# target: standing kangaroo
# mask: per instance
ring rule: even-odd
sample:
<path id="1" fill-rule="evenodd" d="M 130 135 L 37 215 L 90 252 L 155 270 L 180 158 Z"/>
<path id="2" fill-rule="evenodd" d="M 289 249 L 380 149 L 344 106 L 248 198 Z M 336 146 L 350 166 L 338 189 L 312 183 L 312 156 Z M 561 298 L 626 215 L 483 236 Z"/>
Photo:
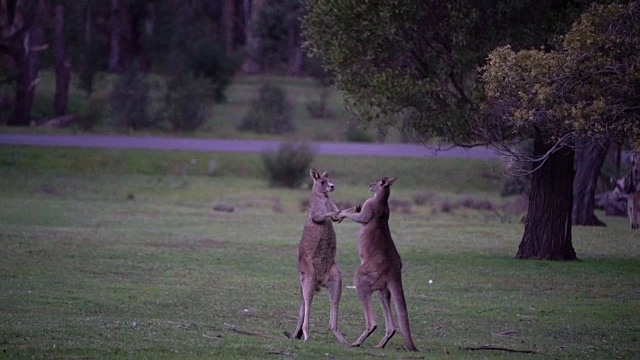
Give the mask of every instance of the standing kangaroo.
<path id="1" fill-rule="evenodd" d="M 388 223 L 390 212 L 388 204 L 391 186 L 397 178 L 389 179 L 385 177 L 380 180 L 369 185 L 369 190 L 374 192 L 374 196 L 365 201 L 361 208 L 353 208 L 341 211 L 337 218 L 341 220 L 347 218 L 361 224 L 358 235 L 358 250 L 361 263 L 355 272 L 354 281 L 359 299 L 363 308 L 366 325 L 364 333 L 350 346 L 360 346 L 377 327 L 371 301 L 371 296 L 374 291 L 379 291 L 378 295 L 383 309 L 386 329 L 384 336 L 376 347 L 383 348 L 396 332 L 390 305 L 392 299 L 394 304 L 405 346 L 409 351 L 417 351 L 411 336 L 407 309 L 401 279 L 402 262 L 399 254 L 392 239 Z"/>
<path id="2" fill-rule="evenodd" d="M 336 221 L 339 210 L 329 196 L 329 192 L 333 191 L 335 186 L 329 179 L 329 174 L 325 171 L 321 176 L 315 169 L 310 169 L 310 174 L 313 180 L 313 185 L 311 199 L 309 204 L 308 215 L 304 226 L 302 238 L 299 245 L 298 269 L 301 288 L 301 300 L 298 323 L 295 331 L 291 334 L 284 332 L 291 339 L 295 338 L 299 339 L 304 335 L 304 341 L 309 340 L 309 318 L 314 292 L 319 290 L 321 286 L 327 288 L 330 301 L 330 330 L 341 343 L 346 344 L 346 341 L 338 328 L 337 320 L 339 303 L 342 287 L 342 276 L 339 268 L 335 261 L 336 251 L 336 235 L 331 221 Z"/>

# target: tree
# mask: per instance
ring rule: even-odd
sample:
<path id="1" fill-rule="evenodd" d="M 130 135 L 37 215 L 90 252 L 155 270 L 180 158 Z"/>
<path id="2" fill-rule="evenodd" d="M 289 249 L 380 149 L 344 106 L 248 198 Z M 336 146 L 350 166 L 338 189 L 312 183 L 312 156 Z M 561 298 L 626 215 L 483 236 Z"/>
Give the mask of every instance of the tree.
<path id="1" fill-rule="evenodd" d="M 474 140 L 470 125 L 477 111 L 481 92 L 476 79 L 476 70 L 493 48 L 508 43 L 515 47 L 544 44 L 551 37 L 567 29 L 573 12 L 570 1 L 550 1 L 546 5 L 531 0 L 467 1 L 440 1 L 434 0 L 399 2 L 394 0 L 361 2 L 328 0 L 306 0 L 307 14 L 303 19 L 303 34 L 308 42 L 308 52 L 313 56 L 321 57 L 328 68 L 336 74 L 336 85 L 345 93 L 347 105 L 365 122 L 384 126 L 395 126 L 424 138 L 439 136 L 459 144 L 468 144 Z"/>
<path id="2" fill-rule="evenodd" d="M 528 215 L 517 258 L 560 259 L 568 260 L 576 258 L 571 242 L 571 207 L 574 152 L 577 144 L 584 146 L 611 141 L 623 141 L 630 137 L 637 147 L 640 143 L 640 129 L 637 125 L 640 120 L 640 24 L 640 3 L 632 2 L 628 5 L 594 5 L 577 20 L 558 46 L 553 51 L 535 50 L 514 51 L 508 46 L 498 48 L 491 53 L 487 64 L 482 70 L 486 99 L 484 106 L 487 116 L 479 117 L 475 127 L 481 135 L 499 145 L 513 138 L 514 134 L 520 137 L 533 137 L 535 142 L 532 160 L 534 168 Z"/>
<path id="3" fill-rule="evenodd" d="M 268 71 L 278 70 L 283 64 L 287 64 L 287 73 L 291 75 L 301 75 L 303 56 L 300 41 L 300 28 L 299 19 L 302 13 L 303 9 L 299 0 L 265 0 L 261 7 L 257 9 L 251 25 L 251 30 L 256 42 L 251 54 L 259 61 L 260 67 Z"/>
<path id="4" fill-rule="evenodd" d="M 595 226 L 607 226 L 604 222 L 597 218 L 595 214 L 595 197 L 598 178 L 609 149 L 610 141 L 606 140 L 602 142 L 593 142 L 579 141 L 575 147 L 575 165 L 576 173 L 574 178 L 573 193 L 572 225 Z"/>
<path id="5" fill-rule="evenodd" d="M 55 61 L 56 89 L 54 97 L 54 113 L 58 116 L 66 114 L 71 71 L 69 62 L 67 61 L 64 32 L 65 34 L 65 5 L 61 2 L 55 5 L 55 17 L 55 30 L 54 53 Z"/>
<path id="6" fill-rule="evenodd" d="M 0 52 L 8 54 L 13 60 L 16 71 L 16 91 L 14 109 L 14 116 L 6 123 L 11 126 L 29 126 L 31 122 L 31 108 L 33 100 L 35 87 L 39 81 L 38 74 L 40 63 L 39 59 L 41 51 L 46 50 L 47 46 L 44 42 L 44 21 L 48 18 L 46 10 L 48 3 L 44 0 L 37 1 L 9 0 L 3 0 L 0 4 Z"/>
<path id="7" fill-rule="evenodd" d="M 550 1 L 543 3 L 525 0 L 513 1 L 429 1 L 399 2 L 394 0 L 358 2 L 330 0 L 307 0 L 308 12 L 303 21 L 303 33 L 308 42 L 311 55 L 321 57 L 328 68 L 336 74 L 336 85 L 345 93 L 347 105 L 364 121 L 382 126 L 394 126 L 423 138 L 438 136 L 453 143 L 467 145 L 485 141 L 489 138 L 476 128 L 483 90 L 476 76 L 477 67 L 483 64 L 488 54 L 497 46 L 508 44 L 517 49 L 538 45 L 549 45 L 552 37 L 566 32 L 577 12 L 572 1 Z M 546 208 L 534 207 L 528 217 L 529 223 L 539 225 L 525 229 L 525 237 L 542 238 L 549 255 L 542 258 L 575 258 L 575 253 L 571 254 L 572 247 L 555 246 L 552 239 L 532 231 L 547 227 L 561 233 L 570 246 L 573 172 L 556 185 L 545 181 L 544 175 L 549 171 L 537 171 L 538 178 L 531 179 L 535 194 L 555 195 L 556 190 L 561 198 L 557 204 L 562 217 L 545 217 Z M 573 149 L 564 149 L 563 155 L 544 163 L 552 169 L 573 169 Z M 538 137 L 533 146 L 537 152 L 547 152 L 553 144 Z M 519 134 L 521 139 L 536 138 L 535 132 Z M 498 129 L 506 134 L 511 134 L 508 129 Z"/>

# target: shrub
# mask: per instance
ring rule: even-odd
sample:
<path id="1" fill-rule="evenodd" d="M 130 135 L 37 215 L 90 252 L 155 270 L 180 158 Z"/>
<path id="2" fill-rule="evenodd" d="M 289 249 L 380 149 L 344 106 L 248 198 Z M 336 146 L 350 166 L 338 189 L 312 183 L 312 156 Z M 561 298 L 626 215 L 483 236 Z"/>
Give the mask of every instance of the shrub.
<path id="1" fill-rule="evenodd" d="M 130 68 L 125 74 L 118 76 L 113 86 L 110 96 L 112 111 L 116 127 L 123 130 L 128 129 L 138 130 L 151 127 L 155 125 L 148 113 L 149 83 L 146 80 L 146 75 L 139 71 L 135 66 Z"/>
<path id="2" fill-rule="evenodd" d="M 79 115 L 77 121 L 77 126 L 83 131 L 89 131 L 94 129 L 97 125 L 101 123 L 104 115 L 105 107 L 105 103 L 102 101 L 94 98 L 90 98 L 86 107 Z"/>
<path id="3" fill-rule="evenodd" d="M 223 49 L 214 42 L 207 40 L 197 41 L 188 55 L 188 62 L 189 70 L 194 73 L 197 77 L 204 77 L 210 82 L 213 92 L 215 102 L 222 102 L 226 100 L 225 91 L 239 67 L 237 59 L 226 55 Z"/>
<path id="4" fill-rule="evenodd" d="M 176 76 L 170 79 L 167 84 L 167 92 L 165 96 L 165 101 L 161 116 L 169 125 L 171 130 L 175 132 L 180 131 L 194 131 L 203 125 L 209 119 L 209 109 L 206 101 L 209 85 L 207 81 L 201 78 L 189 74 L 181 76 Z"/>
<path id="5" fill-rule="evenodd" d="M 307 143 L 301 142 L 282 142 L 276 152 L 266 152 L 262 154 L 262 158 L 268 182 L 273 186 L 296 188 L 302 185 L 307 176 L 308 170 L 315 156 L 315 151 Z"/>
<path id="6" fill-rule="evenodd" d="M 311 116 L 315 119 L 328 118 L 334 118 L 335 116 L 332 111 L 328 107 L 328 100 L 331 93 L 331 88 L 327 87 L 317 88 L 317 98 L 315 99 L 308 100 L 305 105 L 307 110 Z"/>
<path id="7" fill-rule="evenodd" d="M 332 92 L 333 78 L 331 73 L 324 68 L 320 59 L 314 58 L 307 58 L 305 62 L 305 73 L 314 79 L 315 85 L 315 91 L 317 95 L 316 99 L 310 100 L 306 103 L 307 112 L 314 118 L 332 118 L 336 116 L 328 107 L 328 101 Z"/>
<path id="8" fill-rule="evenodd" d="M 373 138 L 365 129 L 361 129 L 354 125 L 350 125 L 345 133 L 345 137 L 348 141 L 355 142 L 372 142 Z"/>
<path id="9" fill-rule="evenodd" d="M 258 98 L 252 102 L 251 106 L 247 114 L 243 119 L 238 129 L 242 131 L 252 131 L 257 133 L 280 134 L 291 133 L 295 131 L 295 125 L 292 120 L 292 107 L 286 96 L 285 91 L 280 87 L 269 83 L 265 83 L 260 87 Z"/>

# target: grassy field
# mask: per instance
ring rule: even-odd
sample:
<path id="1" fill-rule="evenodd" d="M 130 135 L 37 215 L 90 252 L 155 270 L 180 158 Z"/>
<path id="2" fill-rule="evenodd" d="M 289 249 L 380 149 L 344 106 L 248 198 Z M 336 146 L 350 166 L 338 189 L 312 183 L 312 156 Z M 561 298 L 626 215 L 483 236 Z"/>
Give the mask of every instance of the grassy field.
<path id="1" fill-rule="evenodd" d="M 279 136 L 237 131 L 238 126 L 249 109 L 252 101 L 257 98 L 260 85 L 267 82 L 274 84 L 283 88 L 292 107 L 292 117 L 297 129 L 295 133 L 288 136 L 311 141 L 346 141 L 352 116 L 344 109 L 343 99 L 338 91 L 332 91 L 327 101 L 327 107 L 332 116 L 323 118 L 312 118 L 306 107 L 310 101 L 318 100 L 320 90 L 313 80 L 308 78 L 275 77 L 259 76 L 246 77 L 238 76 L 226 90 L 227 102 L 210 104 L 211 114 L 209 120 L 196 132 L 179 134 L 183 136 L 240 139 L 279 139 Z M 36 89 L 32 117 L 36 121 L 53 118 L 53 99 L 55 88 L 55 78 L 52 72 L 42 71 L 41 80 Z M 111 85 L 115 78 L 111 75 L 101 76 L 92 97 L 105 105 L 103 117 L 92 132 L 106 134 L 117 132 L 109 123 L 111 114 L 109 99 Z M 165 101 L 164 96 L 165 79 L 156 75 L 150 75 L 147 80 L 151 85 L 149 111 L 152 118 Z M 69 113 L 82 114 L 88 106 L 88 101 L 84 92 L 76 88 L 77 81 L 73 79 L 69 94 Z M 66 128 L 58 129 L 35 127 L 24 129 L 15 129 L 0 126 L 0 131 L 4 132 L 67 133 L 81 132 L 78 126 L 72 125 Z M 397 131 L 390 130 L 384 139 L 379 137 L 376 129 L 359 129 L 372 141 L 398 142 L 402 140 Z M 7 109 L 0 109 L 0 124 L 4 122 L 11 115 Z M 155 130 L 139 130 L 135 134 L 167 135 Z M 3 93 L 13 96 L 9 88 L 0 88 L 0 98 Z"/>
<path id="2" fill-rule="evenodd" d="M 261 177 L 260 156 L 171 152 L 53 149 L 2 147 L 0 155 L 0 357 L 255 358 L 356 358 L 514 358 L 628 359 L 640 356 L 640 232 L 632 232 L 624 218 L 605 218 L 608 228 L 573 228 L 574 245 L 581 261 L 569 262 L 514 261 L 523 228 L 518 212 L 507 207 L 514 199 L 499 199 L 500 165 L 490 162 L 434 159 L 414 160 L 319 157 L 314 164 L 319 170 L 329 170 L 337 187 L 332 197 L 341 204 L 356 203 L 369 196 L 367 184 L 382 176 L 399 176 L 391 195 L 395 202 L 390 227 L 404 263 L 403 278 L 414 340 L 420 352 L 416 354 L 403 351 L 400 333 L 383 349 L 373 348 L 384 332 L 380 327 L 360 349 L 340 346 L 328 330 L 329 313 L 326 290 L 317 295 L 312 309 L 310 342 L 286 340 L 282 332 L 294 329 L 300 300 L 296 268 L 297 245 L 306 213 L 300 209 L 309 195 L 309 189 L 271 189 Z M 338 223 L 338 262 L 345 276 L 339 323 L 346 340 L 354 341 L 364 328 L 362 312 L 350 280 L 358 264 L 355 223 Z M 532 354 L 490 350 L 464 350 L 488 346 L 536 352 Z M 214 159 L 220 167 L 215 177 L 207 175 L 207 163 Z M 212 211 L 216 203 L 235 207 L 232 213 Z M 376 303 L 377 320 L 382 326 L 381 310 Z"/>

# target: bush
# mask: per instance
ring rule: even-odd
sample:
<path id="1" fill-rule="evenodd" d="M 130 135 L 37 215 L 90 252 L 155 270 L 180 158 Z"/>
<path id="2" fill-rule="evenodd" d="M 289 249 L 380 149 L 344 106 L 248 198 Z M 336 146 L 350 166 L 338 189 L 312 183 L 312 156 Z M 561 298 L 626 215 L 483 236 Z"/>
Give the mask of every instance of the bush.
<path id="1" fill-rule="evenodd" d="M 270 185 L 283 187 L 294 188 L 300 187 L 306 179 L 309 168 L 315 156 L 315 152 L 307 143 L 301 142 L 284 142 L 280 144 L 279 149 L 275 152 L 266 152 L 262 154 L 262 158 L 267 178 Z"/>
<path id="2" fill-rule="evenodd" d="M 292 107 L 286 96 L 285 92 L 281 87 L 267 83 L 260 86 L 258 98 L 253 102 L 247 114 L 238 128 L 241 131 L 250 131 L 258 133 L 279 134 L 292 133 L 296 130 L 292 118 Z"/>
<path id="3" fill-rule="evenodd" d="M 307 101 L 305 105 L 310 115 L 315 119 L 328 118 L 332 118 L 336 116 L 333 113 L 328 107 L 328 100 L 331 93 L 331 88 L 327 87 L 317 88 L 317 98 L 312 100 Z"/>
<path id="4" fill-rule="evenodd" d="M 206 78 L 211 84 L 215 102 L 222 102 L 226 100 L 225 91 L 239 67 L 237 59 L 227 56 L 222 48 L 214 42 L 207 40 L 201 40 L 195 44 L 188 55 L 188 62 L 189 70 L 197 76 Z"/>
<path id="5" fill-rule="evenodd" d="M 112 111 L 116 127 L 123 130 L 128 129 L 138 130 L 151 127 L 155 125 L 148 113 L 149 83 L 146 80 L 146 75 L 135 67 L 131 67 L 125 74 L 118 77 L 113 86 L 110 96 Z"/>
<path id="6" fill-rule="evenodd" d="M 79 115 L 77 121 L 77 126 L 83 131 L 90 131 L 94 129 L 97 125 L 101 123 L 104 115 L 105 107 L 105 103 L 99 99 L 89 98 L 87 106 Z"/>
<path id="7" fill-rule="evenodd" d="M 373 142 L 373 137 L 364 129 L 358 128 L 356 125 L 350 124 L 345 134 L 346 139 L 351 142 Z"/>
<path id="8" fill-rule="evenodd" d="M 171 130 L 175 132 L 180 131 L 192 131 L 196 130 L 204 124 L 209 118 L 209 109 L 206 101 L 209 85 L 207 81 L 189 74 L 182 76 L 176 76 L 168 81 L 164 106 L 160 117 L 164 119 L 169 125 Z"/>

